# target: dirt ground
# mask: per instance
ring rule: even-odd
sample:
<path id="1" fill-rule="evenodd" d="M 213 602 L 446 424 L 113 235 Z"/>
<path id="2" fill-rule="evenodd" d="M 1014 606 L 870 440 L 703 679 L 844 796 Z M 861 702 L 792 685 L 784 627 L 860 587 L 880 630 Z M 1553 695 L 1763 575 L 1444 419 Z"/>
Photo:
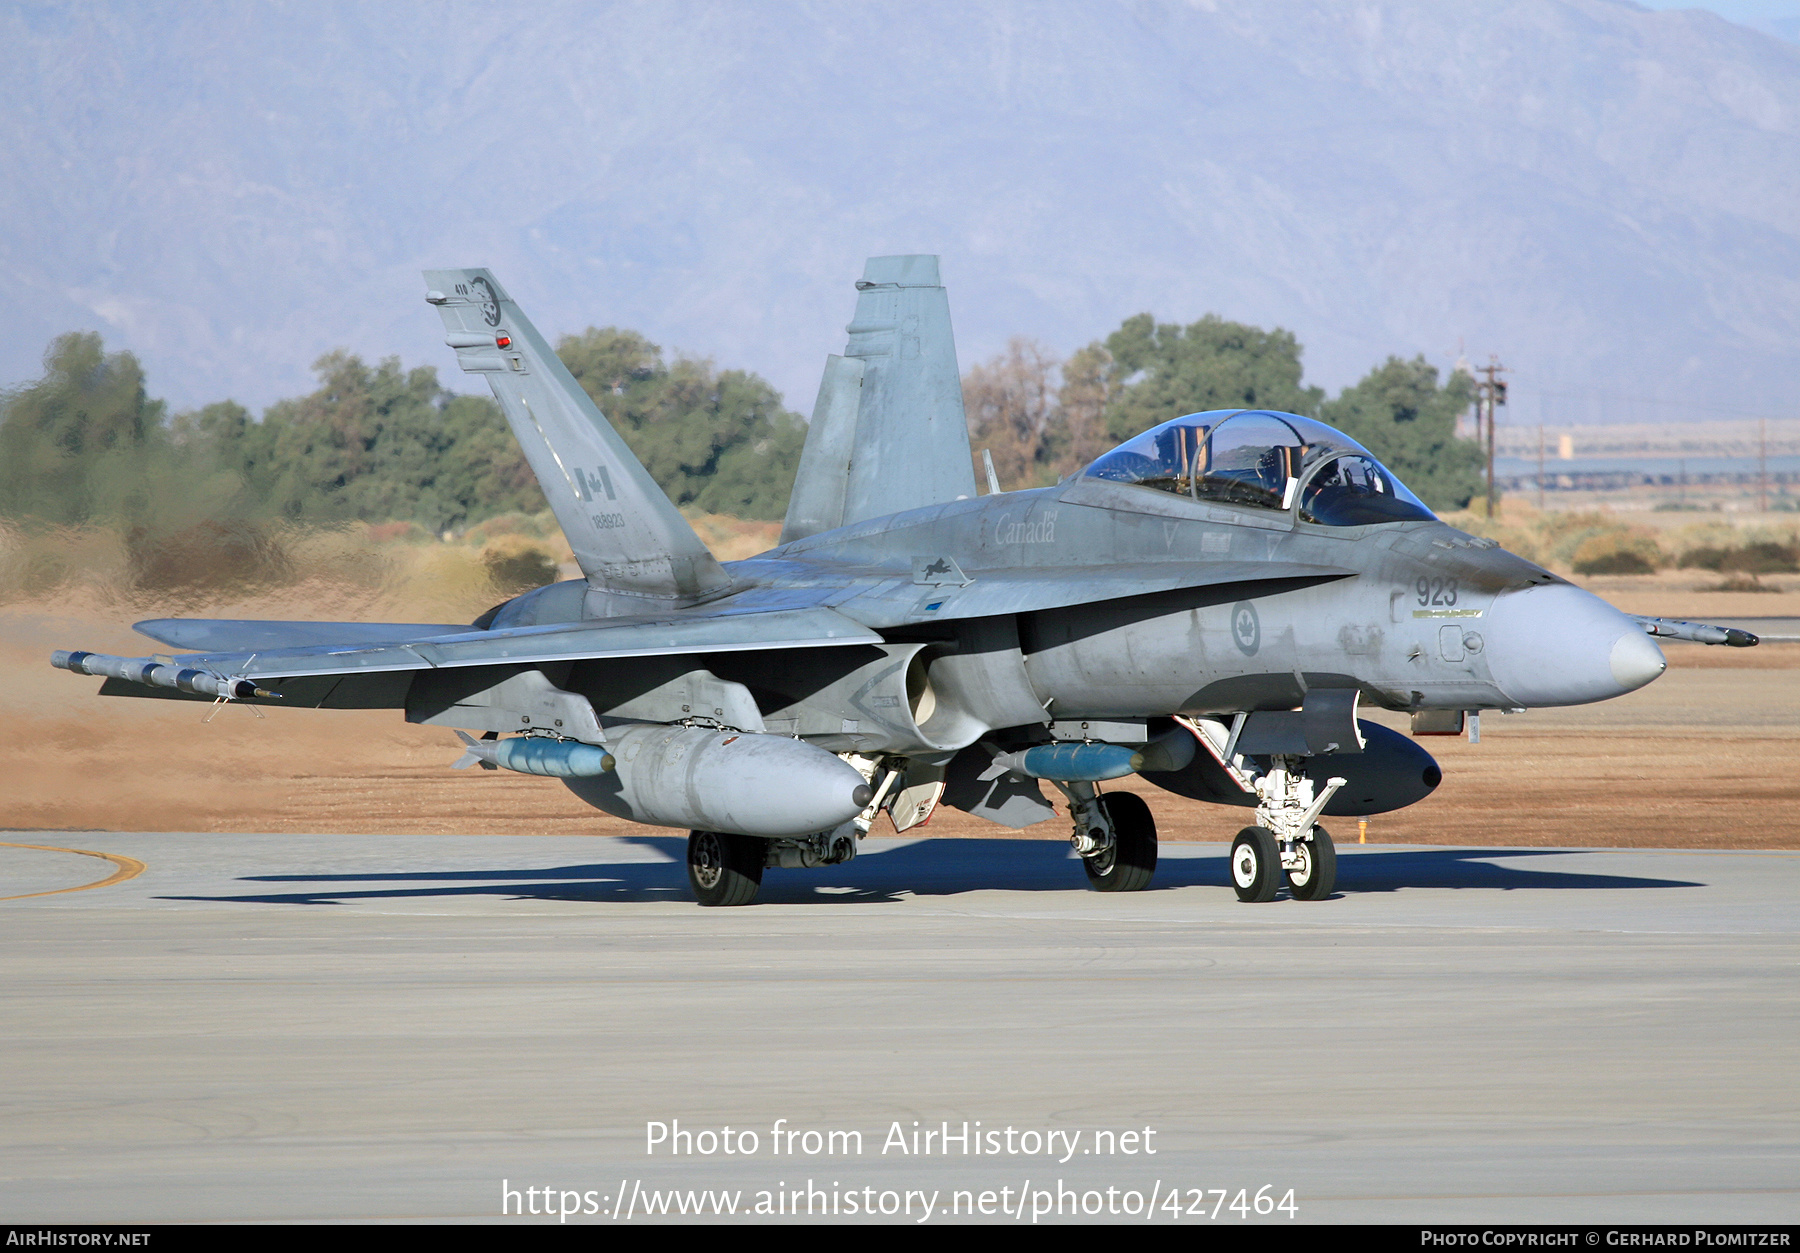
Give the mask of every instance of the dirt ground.
<path id="1" fill-rule="evenodd" d="M 555 781 L 501 772 L 448 770 L 459 749 L 450 731 L 407 726 L 394 711 L 270 711 L 260 720 L 246 707 L 230 707 L 205 722 L 206 705 L 95 697 L 98 681 L 53 670 L 47 661 L 53 647 L 78 647 L 140 656 L 156 647 L 129 631 L 130 612 L 71 601 L 0 606 L 0 672 L 6 717 L 0 728 L 0 827 L 14 831 L 203 831 L 491 834 L 616 834 L 636 828 L 584 806 Z M 1414 807 L 1371 819 L 1366 838 L 1383 843 L 1800 849 L 1800 644 L 1766 644 L 1751 651 L 1669 644 L 1670 672 L 1644 690 L 1602 705 L 1483 718 L 1481 744 L 1439 737 L 1425 742 L 1443 766 L 1445 781 L 1434 795 Z M 1667 575 L 1592 581 L 1593 589 L 1630 611 L 1694 618 L 1800 614 L 1800 589 L 1758 594 L 1713 593 Z M 1224 841 L 1245 823 L 1247 812 L 1183 801 L 1139 779 L 1129 786 L 1151 804 L 1164 839 Z M 933 836 L 998 835 L 1002 830 L 946 808 L 926 828 Z M 293 606 L 245 606 L 267 616 L 312 616 Z M 1358 839 L 1355 820 L 1338 820 L 1333 830 L 1340 843 Z M 1034 838 L 1063 833 L 1059 820 L 1020 833 Z"/>

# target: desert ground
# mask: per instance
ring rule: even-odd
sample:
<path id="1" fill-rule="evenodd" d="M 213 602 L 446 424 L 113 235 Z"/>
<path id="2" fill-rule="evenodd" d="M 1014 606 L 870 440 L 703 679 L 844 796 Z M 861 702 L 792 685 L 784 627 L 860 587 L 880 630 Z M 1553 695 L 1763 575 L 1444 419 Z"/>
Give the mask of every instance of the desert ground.
<path id="1" fill-rule="evenodd" d="M 1483 719 L 1482 743 L 1432 739 L 1446 781 L 1432 798 L 1369 824 L 1338 823 L 1341 891 L 1327 904 L 1242 905 L 1229 890 L 1224 849 L 1248 811 L 1201 807 L 1138 781 L 1167 842 L 1153 891 L 1103 898 L 1087 890 L 1056 820 L 1010 834 L 950 810 L 906 838 L 877 833 L 846 867 L 771 875 L 757 909 L 697 911 L 685 895 L 681 833 L 633 828 L 583 806 L 553 780 L 448 767 L 459 751 L 450 732 L 406 726 L 397 712 L 269 711 L 95 696 L 98 683 L 48 666 L 54 646 L 146 653 L 130 622 L 161 614 L 408 620 L 398 607 L 319 589 L 183 606 L 85 589 L 0 605 L 0 828 L 0 945 L 9 954 L 0 1073 L 18 1077 L 0 1115 L 0 1207 L 18 1221 L 556 1220 L 502 1215 L 507 1184 L 593 1190 L 597 1221 L 641 1221 L 640 1189 L 933 1189 L 1138 1189 L 1292 1189 L 1300 1222 L 1784 1222 L 1795 1214 L 1794 898 L 1800 837 L 1800 642 L 1738 650 L 1669 644 L 1670 671 L 1639 693 L 1599 706 Z M 1157 1131 L 1156 1158 L 883 1157 L 883 1128 L 911 1123 Z M 650 1157 L 643 1144 L 652 1119 L 690 1127 L 858 1129 L 868 1150 L 815 1159 Z M 1800 593 L 1708 593 L 1698 578 L 1667 573 L 1593 582 L 1623 608 L 1689 618 L 1800 617 Z M 442 604 L 409 620 L 467 621 L 475 611 Z"/>

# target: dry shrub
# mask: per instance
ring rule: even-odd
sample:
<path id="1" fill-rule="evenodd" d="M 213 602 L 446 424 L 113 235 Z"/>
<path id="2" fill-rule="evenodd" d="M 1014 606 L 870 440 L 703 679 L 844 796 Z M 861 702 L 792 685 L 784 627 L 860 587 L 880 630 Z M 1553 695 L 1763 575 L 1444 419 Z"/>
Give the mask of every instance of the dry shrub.
<path id="1" fill-rule="evenodd" d="M 105 615 L 304 618 L 321 620 L 468 621 L 496 599 L 495 581 L 480 549 L 442 543 L 408 523 L 373 528 L 357 522 L 335 527 L 270 527 L 263 531 L 216 522 L 157 537 L 145 532 L 132 537 L 108 527 L 23 528 L 0 524 L 0 603 L 76 604 Z M 526 572 L 502 570 L 510 595 L 531 579 L 551 581 L 557 574 L 543 543 L 527 540 L 540 550 Z"/>
<path id="2" fill-rule="evenodd" d="M 394 578 L 397 564 L 405 561 L 405 549 L 401 547 L 379 547 L 370 542 L 366 527 L 356 522 L 328 528 L 295 528 L 287 539 L 296 582 L 324 581 L 374 591 L 388 586 Z"/>
<path id="3" fill-rule="evenodd" d="M 114 595 L 126 580 L 126 556 L 119 532 L 99 526 L 78 526 L 25 528 L 0 524 L 0 602 L 68 594 L 78 587 L 92 587 Z"/>
<path id="4" fill-rule="evenodd" d="M 749 521 L 726 515 L 683 510 L 684 516 L 716 559 L 722 562 L 740 560 L 758 555 L 776 546 L 781 530 L 781 522 Z"/>
<path id="5" fill-rule="evenodd" d="M 214 520 L 171 531 L 125 533 L 111 527 L 27 527 L 0 521 L 0 603 L 71 598 L 145 616 L 295 617 L 325 620 L 468 621 L 495 601 L 557 580 L 572 555 L 551 513 L 503 515 L 466 534 L 462 543 L 446 543 L 411 521 L 315 527 Z M 691 514 L 697 532 L 722 561 L 752 556 L 776 544 L 780 523 L 743 521 L 722 515 Z"/>
<path id="6" fill-rule="evenodd" d="M 142 525 L 133 527 L 124 535 L 131 587 L 138 591 L 161 592 L 209 589 L 258 587 L 292 581 L 294 569 L 282 535 L 272 526 L 243 520 L 208 520 L 170 532 L 158 532 Z"/>
<path id="7" fill-rule="evenodd" d="M 1490 519 L 1478 512 L 1466 512 L 1444 516 L 1445 522 L 1476 535 L 1494 539 L 1509 551 L 1545 566 L 1571 569 L 1580 574 L 1648 574 L 1669 563 L 1653 534 L 1628 526 L 1606 512 L 1542 512 L 1520 501 L 1505 500 L 1498 519 Z"/>
<path id="8" fill-rule="evenodd" d="M 1680 563 L 1683 568 L 1697 568 L 1751 575 L 1777 573 L 1793 573 L 1800 570 L 1800 552 L 1795 544 L 1771 540 L 1750 540 L 1740 544 L 1729 546 L 1704 545 L 1690 549 L 1682 555 Z"/>
<path id="9" fill-rule="evenodd" d="M 1781 591 L 1780 587 L 1763 584 L 1754 574 L 1734 573 L 1718 584 L 1702 588 L 1701 590 L 1721 592 L 1764 592 L 1777 593 Z"/>
<path id="10" fill-rule="evenodd" d="M 480 559 L 496 592 L 503 596 L 512 596 L 556 581 L 559 571 L 549 547 L 540 541 L 516 534 L 504 534 L 488 541 L 481 551 Z"/>
<path id="11" fill-rule="evenodd" d="M 460 536 L 460 542 L 476 548 L 483 548 L 491 541 L 504 536 L 521 536 L 538 540 L 561 539 L 561 531 L 551 511 L 534 515 L 512 512 L 497 515 L 471 527 Z"/>
<path id="12" fill-rule="evenodd" d="M 1466 511 L 1443 515 L 1443 521 L 1470 534 L 1494 540 L 1508 551 L 1526 559 L 1543 564 L 1548 560 L 1542 530 L 1542 521 L 1545 516 L 1529 506 L 1506 500 L 1497 518 L 1489 518 L 1482 512 Z"/>
<path id="13" fill-rule="evenodd" d="M 1686 551 L 1680 556 L 1679 567 L 1686 569 L 1707 569 L 1717 571 L 1722 569 L 1724 560 L 1733 550 L 1729 548 L 1709 545 L 1703 545 Z"/>
<path id="14" fill-rule="evenodd" d="M 1573 564 L 1576 552 L 1585 544 L 1597 537 L 1630 535 L 1629 530 L 1610 515 L 1598 512 L 1544 513 L 1539 527 L 1544 551 L 1551 561 L 1565 566 Z"/>
<path id="15" fill-rule="evenodd" d="M 1727 571 L 1754 574 L 1800 572 L 1800 545 L 1770 541 L 1750 541 L 1728 556 L 1721 568 Z"/>
<path id="16" fill-rule="evenodd" d="M 1593 534 L 1573 551 L 1571 565 L 1576 573 L 1587 575 L 1652 574 L 1662 562 L 1662 555 L 1655 542 L 1647 537 L 1622 531 Z"/>
<path id="17" fill-rule="evenodd" d="M 396 521 L 368 525 L 367 536 L 372 543 L 379 545 L 395 543 L 420 544 L 437 542 L 438 537 L 420 523 L 407 521 Z"/>

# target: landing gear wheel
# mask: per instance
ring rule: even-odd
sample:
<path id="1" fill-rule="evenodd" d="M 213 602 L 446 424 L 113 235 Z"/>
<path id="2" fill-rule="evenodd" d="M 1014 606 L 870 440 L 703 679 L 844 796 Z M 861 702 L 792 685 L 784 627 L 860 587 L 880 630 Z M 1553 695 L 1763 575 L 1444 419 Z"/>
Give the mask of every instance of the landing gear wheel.
<path id="1" fill-rule="evenodd" d="M 1335 848 L 1330 836 L 1322 826 L 1313 826 L 1311 839 L 1296 842 L 1296 852 L 1301 860 L 1301 866 L 1286 873 L 1292 897 L 1299 900 L 1318 900 L 1327 898 L 1335 888 L 1336 864 Z"/>
<path id="2" fill-rule="evenodd" d="M 1273 901 L 1282 878 L 1279 849 L 1272 833 L 1261 826 L 1242 829 L 1233 843 L 1230 855 L 1230 870 L 1234 888 L 1240 901 L 1252 903 Z"/>
<path id="3" fill-rule="evenodd" d="M 1150 885 L 1157 864 L 1157 839 L 1154 819 L 1146 803 L 1137 795 L 1125 791 L 1102 795 L 1097 802 L 1114 832 L 1114 845 L 1100 854 L 1082 859 L 1089 882 L 1095 890 L 1106 892 L 1141 891 Z"/>
<path id="4" fill-rule="evenodd" d="M 755 899 L 762 879 L 765 852 L 764 841 L 748 836 L 697 830 L 690 833 L 687 852 L 688 877 L 697 902 L 703 906 L 730 906 L 747 905 Z"/>

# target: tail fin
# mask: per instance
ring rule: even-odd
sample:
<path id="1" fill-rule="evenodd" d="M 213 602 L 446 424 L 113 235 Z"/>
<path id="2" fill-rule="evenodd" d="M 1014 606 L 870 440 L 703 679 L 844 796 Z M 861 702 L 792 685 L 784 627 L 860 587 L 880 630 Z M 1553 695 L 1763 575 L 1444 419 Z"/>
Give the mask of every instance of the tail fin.
<path id="1" fill-rule="evenodd" d="M 464 371 L 485 375 L 587 578 L 594 587 L 621 594 L 660 599 L 691 600 L 729 585 L 729 577 L 548 345 L 487 269 L 425 271 L 429 300 L 442 314 L 447 339 Z"/>
<path id="2" fill-rule="evenodd" d="M 946 290 L 941 286 L 936 256 L 894 256 L 868 259 L 844 355 L 829 357 L 781 538 L 784 543 L 862 520 L 975 495 L 976 490 Z"/>

